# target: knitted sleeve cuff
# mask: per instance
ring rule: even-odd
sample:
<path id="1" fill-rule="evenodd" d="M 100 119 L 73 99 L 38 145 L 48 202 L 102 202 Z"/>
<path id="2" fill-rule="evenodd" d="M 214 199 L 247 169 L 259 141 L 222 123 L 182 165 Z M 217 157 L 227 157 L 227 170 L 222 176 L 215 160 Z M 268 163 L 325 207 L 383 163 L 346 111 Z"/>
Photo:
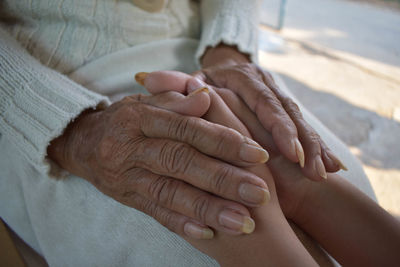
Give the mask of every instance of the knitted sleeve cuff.
<path id="1" fill-rule="evenodd" d="M 46 158 L 48 145 L 54 139 L 62 134 L 67 125 L 77 117 L 83 110 L 91 108 L 102 108 L 109 104 L 108 98 L 92 92 L 73 82 L 63 75 L 45 67 L 32 57 L 14 40 L 4 31 L 0 27 L 0 134 L 20 150 L 22 154 L 37 170 L 51 174 L 60 173 Z"/>
<path id="2" fill-rule="evenodd" d="M 258 18 L 259 0 L 253 0 L 247 1 L 245 0 L 201 0 L 201 18 L 202 32 L 199 46 L 196 52 L 195 57 L 200 67 L 200 60 L 208 47 L 216 47 L 220 42 L 230 45 L 236 45 L 240 52 L 248 54 L 253 62 L 257 62 L 258 58 L 257 54 L 258 48 Z"/>

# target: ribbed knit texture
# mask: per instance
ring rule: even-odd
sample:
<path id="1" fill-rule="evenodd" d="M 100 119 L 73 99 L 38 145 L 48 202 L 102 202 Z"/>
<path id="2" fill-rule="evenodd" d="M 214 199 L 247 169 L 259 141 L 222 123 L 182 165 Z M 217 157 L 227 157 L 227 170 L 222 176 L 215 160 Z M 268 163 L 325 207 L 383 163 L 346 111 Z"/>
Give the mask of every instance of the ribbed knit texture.
<path id="1" fill-rule="evenodd" d="M 187 37 L 198 39 L 200 35 L 199 14 L 198 2 L 186 0 L 170 0 L 163 11 L 155 13 L 149 13 L 135 6 L 131 0 L 2 0 L 0 4 L 0 18 L 8 18 L 4 25 L 9 33 L 28 51 L 44 65 L 66 74 L 91 61 L 105 55 L 136 45 L 170 38 Z"/>
<path id="2" fill-rule="evenodd" d="M 258 26 L 259 20 L 258 16 L 260 4 L 260 0 L 220 0 L 216 1 L 212 0 L 201 0 L 201 23 L 202 29 L 200 43 L 196 55 L 197 62 L 199 62 L 207 47 L 214 47 L 221 42 L 230 45 L 236 45 L 240 52 L 249 54 L 252 61 L 254 62 L 258 62 L 257 56 L 258 46 Z"/>
<path id="3" fill-rule="evenodd" d="M 48 171 L 48 165 L 45 160 L 47 148 L 51 140 L 59 136 L 67 125 L 85 109 L 107 104 L 107 98 L 89 91 L 60 74 L 42 65 L 22 48 L 4 31 L 0 28 L 0 133 L 13 143 L 27 160 L 40 171 Z"/>

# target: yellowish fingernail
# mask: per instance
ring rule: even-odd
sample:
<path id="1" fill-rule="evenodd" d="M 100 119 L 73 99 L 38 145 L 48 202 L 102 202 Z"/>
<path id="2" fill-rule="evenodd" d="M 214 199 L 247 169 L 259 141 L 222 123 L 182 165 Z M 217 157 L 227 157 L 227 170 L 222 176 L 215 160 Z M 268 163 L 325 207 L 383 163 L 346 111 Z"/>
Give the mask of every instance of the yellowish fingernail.
<path id="1" fill-rule="evenodd" d="M 295 146 L 296 154 L 299 160 L 299 163 L 302 168 L 304 168 L 305 162 L 305 158 L 304 151 L 300 142 L 297 138 L 296 138 L 294 142 Z"/>
<path id="2" fill-rule="evenodd" d="M 259 186 L 253 184 L 247 183 L 242 183 L 239 187 L 239 194 L 243 200 L 249 203 L 259 205 L 263 205 L 267 203 L 270 199 L 270 194 L 268 190 Z"/>
<path id="3" fill-rule="evenodd" d="M 204 228 L 202 232 L 202 238 L 205 239 L 212 239 L 214 237 L 214 233 L 211 229 L 207 228 Z"/>
<path id="4" fill-rule="evenodd" d="M 136 74 L 135 77 L 136 82 L 141 85 L 144 86 L 144 82 L 146 78 L 149 73 L 147 72 L 140 72 Z"/>
<path id="5" fill-rule="evenodd" d="M 348 171 L 348 169 L 340 160 L 337 156 L 330 151 L 327 152 L 328 157 L 332 160 L 338 165 L 339 165 L 339 168 L 345 171 Z"/>
<path id="6" fill-rule="evenodd" d="M 209 94 L 209 89 L 206 87 L 202 87 L 200 88 L 199 88 L 193 91 L 189 94 L 186 96 L 190 97 L 199 93 L 203 92 Z"/>
<path id="7" fill-rule="evenodd" d="M 249 217 L 244 217 L 244 223 L 242 228 L 242 232 L 248 234 L 252 233 L 255 229 L 255 224 L 254 220 Z"/>
<path id="8" fill-rule="evenodd" d="M 268 161 L 269 157 L 269 153 L 264 149 L 256 142 L 253 140 L 249 138 L 245 137 L 245 141 L 242 145 L 239 154 L 241 160 L 251 163 L 265 163 Z"/>
<path id="9" fill-rule="evenodd" d="M 253 232 L 255 228 L 255 223 L 253 219 L 247 216 L 242 215 L 230 210 L 223 210 L 219 215 L 219 220 L 220 224 L 234 231 L 239 231 L 243 233 L 249 234 Z"/>
<path id="10" fill-rule="evenodd" d="M 184 233 L 190 237 L 197 239 L 212 239 L 214 236 L 214 232 L 210 229 L 206 227 L 201 227 L 201 226 L 191 222 L 187 222 L 184 226 Z"/>
<path id="11" fill-rule="evenodd" d="M 340 169 L 341 169 L 345 171 L 348 171 L 348 168 L 339 160 L 338 159 L 338 163 L 340 167 Z"/>
<path id="12" fill-rule="evenodd" d="M 322 177 L 322 178 L 327 179 L 327 175 L 324 164 L 323 163 L 321 157 L 318 156 L 315 161 L 315 165 L 317 173 Z"/>

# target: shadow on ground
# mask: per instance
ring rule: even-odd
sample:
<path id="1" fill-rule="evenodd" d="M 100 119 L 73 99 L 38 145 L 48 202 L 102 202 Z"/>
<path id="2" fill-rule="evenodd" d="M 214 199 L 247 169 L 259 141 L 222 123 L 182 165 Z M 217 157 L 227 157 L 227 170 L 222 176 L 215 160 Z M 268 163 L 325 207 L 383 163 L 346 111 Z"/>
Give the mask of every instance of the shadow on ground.
<path id="1" fill-rule="evenodd" d="M 337 96 L 330 93 L 319 91 L 309 87 L 300 81 L 281 73 L 278 74 L 282 77 L 288 87 L 296 96 L 302 104 L 331 130 L 337 136 L 349 146 L 358 148 L 360 152 L 357 156 L 363 163 L 372 167 L 383 169 L 395 169 L 400 170 L 400 144 L 399 140 L 400 134 L 400 123 L 390 119 L 383 117 L 376 113 L 353 105 Z"/>
<path id="2" fill-rule="evenodd" d="M 380 8 L 374 5 L 363 4 L 359 2 L 365 2 L 359 0 L 355 2 L 350 1 L 330 0 L 310 0 L 306 1 L 298 0 L 287 0 L 286 13 L 284 21 L 284 27 L 282 31 L 286 38 L 290 37 L 298 40 L 310 42 L 379 62 L 393 66 L 400 66 L 400 47 L 398 44 L 400 40 L 400 29 L 398 26 L 400 22 L 400 12 L 393 10 Z M 279 13 L 279 0 L 264 0 L 262 4 L 260 17 L 261 23 L 269 25 L 276 25 L 277 17 Z"/>

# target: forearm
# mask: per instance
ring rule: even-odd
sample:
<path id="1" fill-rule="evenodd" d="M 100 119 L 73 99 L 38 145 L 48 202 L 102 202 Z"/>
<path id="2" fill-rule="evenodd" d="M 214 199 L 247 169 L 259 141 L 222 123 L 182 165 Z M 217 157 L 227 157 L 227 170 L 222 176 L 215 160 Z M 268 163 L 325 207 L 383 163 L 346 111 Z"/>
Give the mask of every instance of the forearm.
<path id="1" fill-rule="evenodd" d="M 293 220 L 316 240 L 334 257 L 341 263 L 348 266 L 392 266 L 398 264 L 400 261 L 398 250 L 400 246 L 400 223 L 393 217 L 351 184 L 336 174 L 329 174 L 327 182 L 321 183 L 313 183 L 310 193 L 306 196 L 299 212 Z"/>
<path id="2" fill-rule="evenodd" d="M 292 230 L 280 209 L 276 195 L 272 190 L 270 202 L 262 207 L 251 209 L 252 218 L 256 221 L 256 229 L 251 235 L 231 236 L 221 233 L 217 233 L 213 240 L 189 240 L 190 243 L 205 253 L 213 257 L 223 266 L 316 266 L 316 263 L 298 239 Z M 251 168 L 254 173 L 267 180 L 270 189 L 274 187 L 268 168 L 264 165 Z"/>
<path id="3" fill-rule="evenodd" d="M 89 147 L 93 148 L 95 143 L 99 141 L 93 137 L 97 137 L 90 132 L 101 132 L 102 123 L 98 123 L 98 114 L 102 111 L 90 110 L 85 110 L 72 122 L 68 124 L 62 135 L 52 140 L 47 149 L 47 156 L 65 170 L 79 177 L 89 180 L 90 177 L 87 166 L 81 161 L 76 159 L 88 158 L 88 152 L 85 148 Z"/>

